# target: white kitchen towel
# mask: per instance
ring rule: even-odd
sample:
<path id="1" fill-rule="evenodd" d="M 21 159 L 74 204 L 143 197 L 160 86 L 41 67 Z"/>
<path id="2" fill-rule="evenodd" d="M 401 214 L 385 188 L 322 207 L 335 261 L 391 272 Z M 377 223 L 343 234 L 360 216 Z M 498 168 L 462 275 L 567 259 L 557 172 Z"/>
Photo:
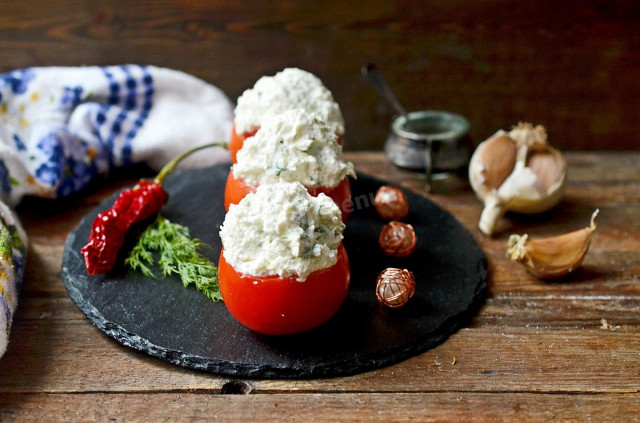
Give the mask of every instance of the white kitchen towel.
<path id="1" fill-rule="evenodd" d="M 26 195 L 54 198 L 61 198 L 84 189 L 96 175 L 108 173 L 110 169 L 137 162 L 145 162 L 157 170 L 179 153 L 193 147 L 215 141 L 229 140 L 233 116 L 233 105 L 220 89 L 183 72 L 151 66 L 123 65 L 103 67 L 45 67 L 21 69 L 0 76 L 0 204 L 0 233 L 0 357 L 4 352 L 13 314 L 15 310 L 24 261 L 26 237 L 7 205 L 13 207 Z M 194 155 L 183 162 L 183 167 L 196 167 L 229 161 L 228 153 L 221 149 L 210 149 Z M 8 241 L 11 248 L 2 250 Z"/>

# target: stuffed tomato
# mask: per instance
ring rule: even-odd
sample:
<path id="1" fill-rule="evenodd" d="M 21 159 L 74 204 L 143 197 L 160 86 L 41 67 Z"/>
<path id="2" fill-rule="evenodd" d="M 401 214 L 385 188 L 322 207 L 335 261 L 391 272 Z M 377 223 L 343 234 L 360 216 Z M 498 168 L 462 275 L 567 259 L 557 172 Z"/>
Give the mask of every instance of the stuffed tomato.
<path id="1" fill-rule="evenodd" d="M 228 146 L 231 158 L 232 163 L 237 163 L 237 153 L 242 147 L 246 139 L 254 135 L 258 131 L 254 130 L 247 132 L 238 135 L 235 128 L 235 122 L 232 127 L 231 136 L 230 141 Z"/>
<path id="2" fill-rule="evenodd" d="M 237 153 L 242 147 L 246 139 L 252 137 L 258 131 L 255 130 L 241 134 L 237 134 L 234 123 L 232 128 L 230 141 L 228 147 L 230 154 L 232 163 L 237 163 Z M 339 145 L 344 145 L 344 134 L 336 134 L 338 138 L 337 138 Z"/>
<path id="3" fill-rule="evenodd" d="M 342 212 L 342 218 L 345 223 L 351 208 L 351 192 L 348 176 L 355 176 L 354 165 L 344 159 L 342 148 L 337 141 L 337 137 L 330 126 L 326 124 L 319 115 L 309 114 L 301 109 L 294 109 L 273 117 L 265 123 L 255 135 L 247 139 L 237 155 L 237 162 L 232 166 L 225 188 L 225 207 L 228 211 L 230 204 L 236 204 L 249 193 L 255 191 L 258 186 L 281 182 L 298 182 L 304 185 L 312 196 L 323 193 L 333 199 Z"/>
<path id="4" fill-rule="evenodd" d="M 327 89 L 319 78 L 309 72 L 296 68 L 287 68 L 271 76 L 264 76 L 258 80 L 252 88 L 246 90 L 238 99 L 234 114 L 234 122 L 229 146 L 232 162 L 236 163 L 236 155 L 246 139 L 254 135 L 271 116 L 280 114 L 286 111 L 297 108 L 303 109 L 306 113 L 317 114 L 331 127 L 338 138 L 338 142 L 342 145 L 344 137 L 344 120 L 339 106 L 334 100 L 331 92 Z"/>
<path id="5" fill-rule="evenodd" d="M 347 254 L 342 244 L 344 227 L 339 210 L 333 201 L 323 194 L 313 197 L 300 183 L 277 183 L 258 187 L 255 193 L 249 194 L 238 204 L 231 207 L 220 230 L 223 247 L 220 258 L 218 275 L 222 297 L 230 313 L 241 323 L 250 329 L 266 335 L 285 335 L 307 331 L 324 323 L 336 313 L 345 299 L 349 284 L 350 272 Z"/>
<path id="6" fill-rule="evenodd" d="M 351 190 L 349 180 L 345 177 L 335 188 L 319 187 L 305 187 L 312 196 L 316 196 L 321 193 L 326 195 L 331 198 L 340 209 L 342 215 L 342 219 L 345 224 L 352 209 Z M 255 192 L 258 186 L 245 183 L 242 179 L 236 179 L 232 169 L 227 179 L 225 189 L 225 210 L 228 211 L 231 204 L 238 204 L 247 194 Z"/>

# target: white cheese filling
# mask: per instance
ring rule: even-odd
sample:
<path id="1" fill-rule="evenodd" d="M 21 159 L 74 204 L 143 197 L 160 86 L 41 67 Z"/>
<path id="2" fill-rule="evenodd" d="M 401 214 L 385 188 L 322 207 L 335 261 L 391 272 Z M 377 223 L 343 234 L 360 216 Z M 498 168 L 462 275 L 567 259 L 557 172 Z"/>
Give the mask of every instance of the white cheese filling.
<path id="1" fill-rule="evenodd" d="M 302 108 L 307 113 L 318 113 L 328 124 L 336 134 L 344 134 L 344 120 L 339 105 L 335 102 L 331 93 L 315 75 L 297 68 L 287 68 L 273 76 L 263 76 L 255 84 L 253 88 L 245 90 L 243 94 L 238 98 L 234 121 L 236 133 L 241 134 L 253 132 L 264 124 L 264 120 L 269 120 L 272 115 L 277 115 L 294 108 Z"/>
<path id="2" fill-rule="evenodd" d="M 344 160 L 342 146 L 338 144 L 335 132 L 317 115 L 307 113 L 300 109 L 294 109 L 273 117 L 263 125 L 255 135 L 245 140 L 242 147 L 237 154 L 237 162 L 233 167 L 234 177 L 252 185 L 264 185 L 277 182 L 299 182 L 308 187 L 323 187 L 334 188 L 348 175 L 355 176 L 353 164 Z"/>
<path id="3" fill-rule="evenodd" d="M 265 276 L 278 275 L 282 277 L 297 276 L 299 281 L 304 281 L 312 272 L 333 266 L 337 261 L 337 248 L 343 238 L 343 233 L 345 226 L 342 222 L 340 210 L 330 198 L 323 193 L 313 198 L 300 183 L 279 183 L 257 187 L 257 192 L 247 195 L 238 205 L 231 205 L 220 230 L 225 260 L 239 273 L 256 276 Z"/>

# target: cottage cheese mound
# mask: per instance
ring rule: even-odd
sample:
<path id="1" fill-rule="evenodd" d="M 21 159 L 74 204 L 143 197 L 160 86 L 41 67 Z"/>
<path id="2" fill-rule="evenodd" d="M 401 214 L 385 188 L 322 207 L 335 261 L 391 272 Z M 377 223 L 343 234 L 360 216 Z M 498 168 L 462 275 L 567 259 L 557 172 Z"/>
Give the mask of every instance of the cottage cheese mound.
<path id="1" fill-rule="evenodd" d="M 348 175 L 355 176 L 353 164 L 344 160 L 342 146 L 338 144 L 336 134 L 318 115 L 308 114 L 301 109 L 294 109 L 274 117 L 265 123 L 255 135 L 245 140 L 243 146 L 237 153 L 237 162 L 233 167 L 234 177 L 252 185 L 263 185 L 278 182 L 299 182 L 308 187 L 335 187 Z"/>
<path id="2" fill-rule="evenodd" d="M 343 238 L 343 233 L 345 226 L 342 222 L 340 210 L 330 198 L 323 193 L 313 198 L 300 183 L 278 183 L 258 187 L 257 192 L 247 195 L 238 205 L 231 205 L 220 230 L 225 260 L 237 271 L 244 274 L 256 276 L 278 275 L 282 277 L 297 276 L 299 281 L 304 281 L 308 275 L 315 271 L 333 266 L 337 261 L 337 248 Z"/>
<path id="3" fill-rule="evenodd" d="M 238 134 L 250 133 L 261 127 L 270 117 L 294 108 L 302 108 L 307 113 L 318 113 L 325 120 L 336 134 L 344 134 L 344 120 L 339 105 L 335 102 L 331 93 L 315 75 L 297 68 L 287 68 L 273 76 L 263 76 L 255 84 L 253 88 L 246 90 L 238 99 L 235 114 L 234 124 Z"/>

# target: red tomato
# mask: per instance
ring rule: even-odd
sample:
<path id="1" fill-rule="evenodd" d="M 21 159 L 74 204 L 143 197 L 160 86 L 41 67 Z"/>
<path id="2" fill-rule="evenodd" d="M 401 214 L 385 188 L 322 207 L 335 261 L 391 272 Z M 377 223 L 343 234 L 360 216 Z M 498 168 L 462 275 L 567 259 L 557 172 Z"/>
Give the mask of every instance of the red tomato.
<path id="1" fill-rule="evenodd" d="M 218 274 L 220 288 L 224 303 L 231 314 L 241 323 L 250 329 L 266 335 L 285 335 L 303 332 L 321 325 L 336 313 L 345 299 L 349 284 L 350 272 L 347 254 L 341 242 L 338 248 L 337 262 L 332 267 L 312 272 L 304 282 L 297 281 L 295 276 L 285 278 L 277 276 L 256 277 L 239 273 L 224 259 L 223 249 L 220 256 Z"/>
<path id="2" fill-rule="evenodd" d="M 342 213 L 342 219 L 345 224 L 352 209 L 351 191 L 348 177 L 345 177 L 335 188 L 319 187 L 306 187 L 308 192 L 313 196 L 318 196 L 318 194 L 323 193 L 333 199 L 336 204 L 340 209 Z M 236 179 L 233 175 L 233 170 L 231 170 L 225 185 L 225 210 L 228 211 L 231 204 L 237 204 L 248 194 L 256 191 L 257 186 L 247 184 L 241 179 Z"/>
<path id="3" fill-rule="evenodd" d="M 235 124 L 233 124 L 232 128 L 231 137 L 228 148 L 231 156 L 232 163 L 236 163 L 236 157 L 237 153 L 242 147 L 245 140 L 250 137 L 254 135 L 258 131 L 247 132 L 249 133 L 238 134 L 236 133 Z"/>
<path id="4" fill-rule="evenodd" d="M 238 151 L 242 148 L 244 141 L 248 138 L 252 137 L 258 131 L 255 130 L 251 132 L 240 134 L 236 134 L 235 123 L 232 127 L 231 137 L 228 148 L 230 152 L 232 163 L 236 163 L 237 161 L 236 156 Z M 344 145 L 344 134 L 338 134 L 338 142 L 340 145 Z"/>

